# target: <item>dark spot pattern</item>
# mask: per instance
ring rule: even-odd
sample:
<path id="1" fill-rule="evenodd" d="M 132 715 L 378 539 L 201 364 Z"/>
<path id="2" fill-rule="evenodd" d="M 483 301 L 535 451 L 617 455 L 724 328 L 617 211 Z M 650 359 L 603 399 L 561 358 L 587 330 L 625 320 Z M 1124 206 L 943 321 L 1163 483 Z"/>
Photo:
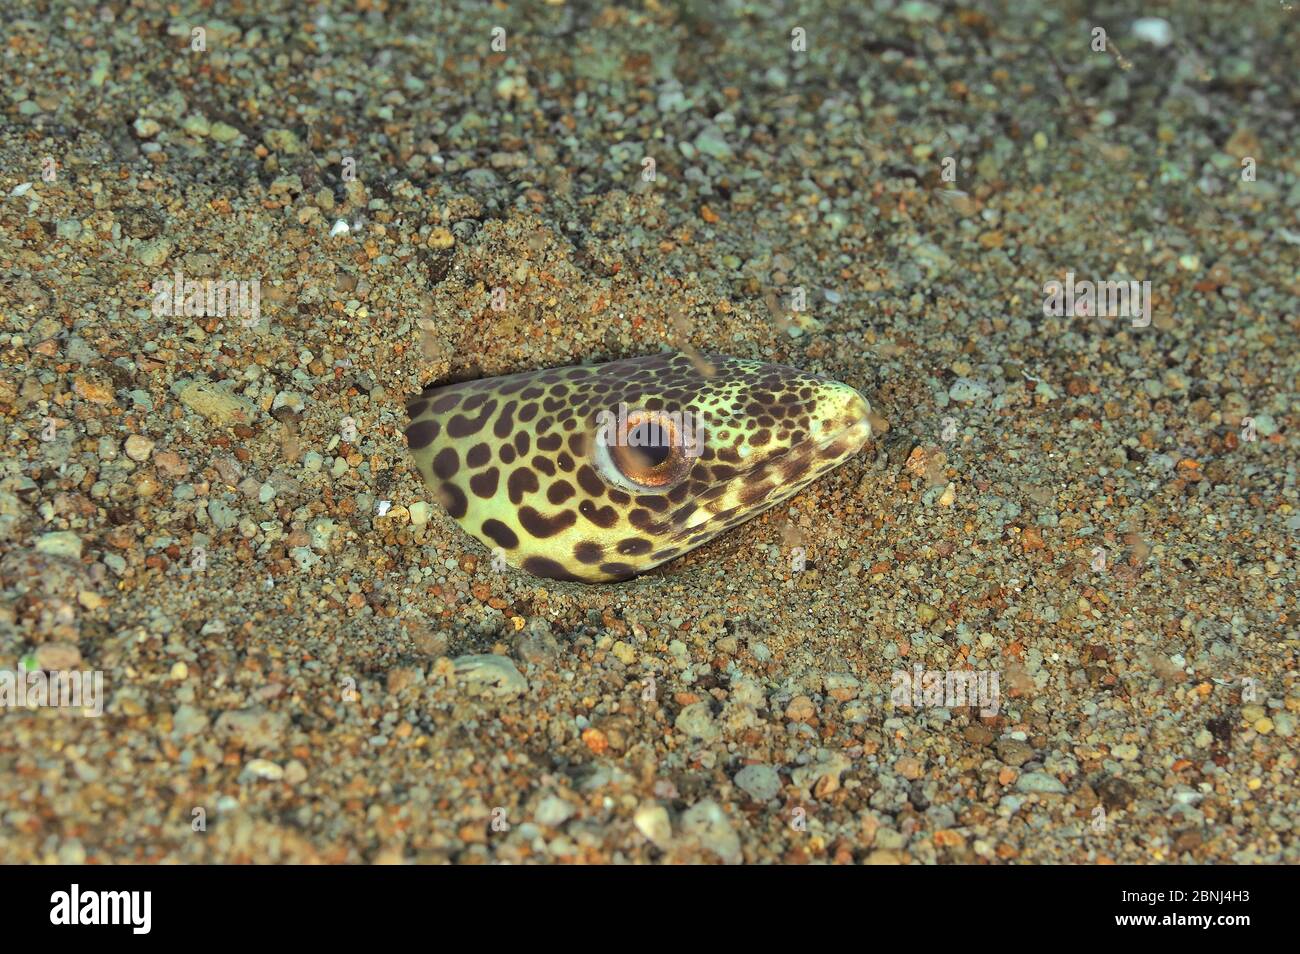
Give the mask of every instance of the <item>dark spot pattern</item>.
<path id="1" fill-rule="evenodd" d="M 554 505 L 558 505 L 563 503 L 575 495 L 576 491 L 570 483 L 564 480 L 560 480 L 551 484 L 547 490 L 547 498 L 550 503 Z"/>
<path id="2" fill-rule="evenodd" d="M 563 581 L 581 582 L 582 578 L 574 574 L 569 568 L 552 558 L 534 555 L 525 558 L 522 564 L 522 568 L 529 573 L 538 577 Z"/>
<path id="3" fill-rule="evenodd" d="M 459 405 L 460 401 L 460 395 L 454 392 L 450 392 L 440 397 L 439 397 L 432 402 L 428 410 L 435 414 L 444 414 Z"/>
<path id="4" fill-rule="evenodd" d="M 521 503 L 525 493 L 536 492 L 540 487 L 535 473 L 527 467 L 521 467 L 512 471 L 507 481 L 507 488 L 510 502 L 517 505 Z"/>
<path id="5" fill-rule="evenodd" d="M 581 489 L 590 495 L 598 498 L 603 495 L 605 488 L 605 483 L 590 465 L 584 465 L 579 468 L 576 476 Z"/>
<path id="6" fill-rule="evenodd" d="M 458 520 L 466 515 L 468 508 L 468 502 L 464 491 L 454 483 L 444 482 L 441 487 L 443 505 L 450 516 Z"/>
<path id="7" fill-rule="evenodd" d="M 423 419 L 412 424 L 405 430 L 410 450 L 420 450 L 430 445 L 439 432 L 439 426 L 436 421 L 429 419 Z"/>
<path id="8" fill-rule="evenodd" d="M 452 417 L 447 426 L 447 433 L 450 438 L 457 439 L 463 438 L 477 433 L 484 428 L 497 405 L 495 400 L 490 400 L 483 407 L 479 414 L 473 418 L 462 415 L 456 415 Z"/>
<path id="9" fill-rule="evenodd" d="M 513 415 L 517 402 L 512 400 L 505 403 L 499 416 L 494 424 L 493 431 L 494 436 L 499 439 L 505 439 L 513 433 L 515 425 Z"/>
<path id="10" fill-rule="evenodd" d="M 519 543 L 518 535 L 506 524 L 494 518 L 490 518 L 482 524 L 482 533 L 504 549 L 515 549 Z"/>
<path id="11" fill-rule="evenodd" d="M 591 500 L 583 500 L 579 505 L 580 514 L 599 528 L 606 529 L 613 527 L 618 521 L 618 512 L 611 506 L 598 507 Z"/>
<path id="12" fill-rule="evenodd" d="M 494 466 L 485 471 L 481 472 L 470 477 L 469 484 L 472 491 L 476 496 L 485 499 L 490 499 L 495 496 L 499 482 L 499 469 Z"/>
<path id="13" fill-rule="evenodd" d="M 604 548 L 600 544 L 588 541 L 577 544 L 574 548 L 574 555 L 576 559 L 585 564 L 592 564 L 597 563 L 603 558 Z"/>
<path id="14" fill-rule="evenodd" d="M 573 525 L 576 521 L 576 514 L 571 510 L 562 510 L 548 516 L 542 514 L 531 506 L 525 506 L 520 508 L 518 515 L 520 523 L 525 531 L 538 538 L 544 538 L 552 536 Z"/>
<path id="15" fill-rule="evenodd" d="M 454 448 L 448 447 L 440 451 L 433 459 L 432 470 L 434 475 L 444 480 L 448 480 L 456 474 L 459 469 L 459 456 Z"/>

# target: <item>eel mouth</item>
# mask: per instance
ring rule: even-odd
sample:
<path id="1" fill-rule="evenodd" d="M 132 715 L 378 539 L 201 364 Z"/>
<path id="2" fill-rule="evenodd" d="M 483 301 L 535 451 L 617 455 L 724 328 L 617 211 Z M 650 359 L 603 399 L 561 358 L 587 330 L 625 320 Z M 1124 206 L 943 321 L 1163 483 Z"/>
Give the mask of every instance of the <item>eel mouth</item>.
<path id="1" fill-rule="evenodd" d="M 828 386 L 831 390 L 826 409 L 810 425 L 811 434 L 800 442 L 759 459 L 724 482 L 712 485 L 714 491 L 704 508 L 712 513 L 732 513 L 740 505 L 756 514 L 791 496 L 860 451 L 870 440 L 874 433 L 869 402 L 852 387 L 835 382 Z"/>
<path id="2" fill-rule="evenodd" d="M 836 466 L 862 449 L 870 440 L 873 435 L 871 404 L 860 393 L 850 386 L 836 382 L 828 388 L 830 405 L 825 414 L 813 420 L 810 437 L 781 454 L 777 462 L 812 452 L 821 465 Z"/>
<path id="3" fill-rule="evenodd" d="M 846 397 L 838 425 L 828 432 L 814 438 L 818 451 L 825 451 L 836 446 L 844 448 L 843 459 L 851 456 L 861 450 L 872 437 L 871 408 L 869 403 L 860 393 L 846 385 L 841 385 L 845 390 L 853 392 Z"/>

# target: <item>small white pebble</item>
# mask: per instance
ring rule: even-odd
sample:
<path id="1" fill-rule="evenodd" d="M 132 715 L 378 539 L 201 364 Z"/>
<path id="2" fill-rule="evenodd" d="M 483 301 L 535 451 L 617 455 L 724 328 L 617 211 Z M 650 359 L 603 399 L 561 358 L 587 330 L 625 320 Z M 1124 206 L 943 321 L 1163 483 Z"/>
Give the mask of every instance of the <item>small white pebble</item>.
<path id="1" fill-rule="evenodd" d="M 142 462 L 148 459 L 156 443 L 143 435 L 133 434 L 126 438 L 125 445 L 126 456 L 137 462 Z"/>
<path id="2" fill-rule="evenodd" d="M 1171 42 L 1172 36 L 1172 29 L 1168 21 L 1160 18 L 1139 18 L 1133 22 L 1131 28 L 1132 33 L 1136 38 L 1146 41 L 1158 48 L 1163 48 Z"/>

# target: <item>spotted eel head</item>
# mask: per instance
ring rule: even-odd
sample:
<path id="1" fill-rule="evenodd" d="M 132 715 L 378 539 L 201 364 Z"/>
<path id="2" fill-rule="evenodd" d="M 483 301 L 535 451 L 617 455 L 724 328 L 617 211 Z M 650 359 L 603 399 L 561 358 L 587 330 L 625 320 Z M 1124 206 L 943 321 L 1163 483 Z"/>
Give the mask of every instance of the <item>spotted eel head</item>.
<path id="1" fill-rule="evenodd" d="M 422 476 L 452 518 L 514 566 L 541 577 L 594 582 L 627 579 L 677 556 L 784 500 L 858 451 L 870 437 L 869 403 L 852 387 L 792 368 L 716 355 L 661 354 L 606 363 L 518 374 L 426 389 L 409 404 L 408 442 Z"/>

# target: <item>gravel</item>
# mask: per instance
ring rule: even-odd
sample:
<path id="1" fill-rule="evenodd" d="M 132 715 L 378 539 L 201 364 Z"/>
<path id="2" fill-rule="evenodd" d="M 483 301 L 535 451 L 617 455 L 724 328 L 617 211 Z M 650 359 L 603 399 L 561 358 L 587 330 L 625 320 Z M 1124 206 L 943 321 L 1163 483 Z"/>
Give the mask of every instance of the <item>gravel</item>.
<path id="1" fill-rule="evenodd" d="M 1123 53 L 1090 49 L 1090 23 L 1065 11 L 1018 4 L 996 16 L 924 2 L 800 9 L 807 50 L 794 50 L 787 16 L 728 0 L 604 8 L 565 2 L 495 8 L 510 41 L 492 52 L 478 12 L 344 6 L 208 20 L 208 51 L 188 51 L 189 24 L 152 5 L 65 11 L 59 31 L 27 16 L 7 20 L 3 119 L 21 134 L 0 138 L 0 428 L 0 672 L 36 665 L 102 671 L 108 706 L 100 719 L 7 710 L 0 779 L 0 859 L 9 862 L 279 862 L 1298 863 L 1296 770 L 1298 301 L 1291 101 L 1298 40 L 1276 5 L 1212 2 L 1181 18 L 1121 17 L 1110 29 Z M 785 504 L 643 578 L 616 586 L 582 586 L 521 576 L 464 534 L 427 494 L 403 444 L 403 398 L 431 383 L 638 355 L 682 344 L 802 367 L 862 388 L 881 418 L 869 448 Z M 1151 320 L 1044 314 L 1044 284 L 1077 279 L 1151 281 Z M 164 313 L 152 289 L 180 272 L 186 281 L 259 282 L 258 314 Z M 996 706 L 944 698 L 944 680 L 965 671 L 997 675 Z M 918 668 L 939 678 L 932 702 L 894 690 Z"/>

